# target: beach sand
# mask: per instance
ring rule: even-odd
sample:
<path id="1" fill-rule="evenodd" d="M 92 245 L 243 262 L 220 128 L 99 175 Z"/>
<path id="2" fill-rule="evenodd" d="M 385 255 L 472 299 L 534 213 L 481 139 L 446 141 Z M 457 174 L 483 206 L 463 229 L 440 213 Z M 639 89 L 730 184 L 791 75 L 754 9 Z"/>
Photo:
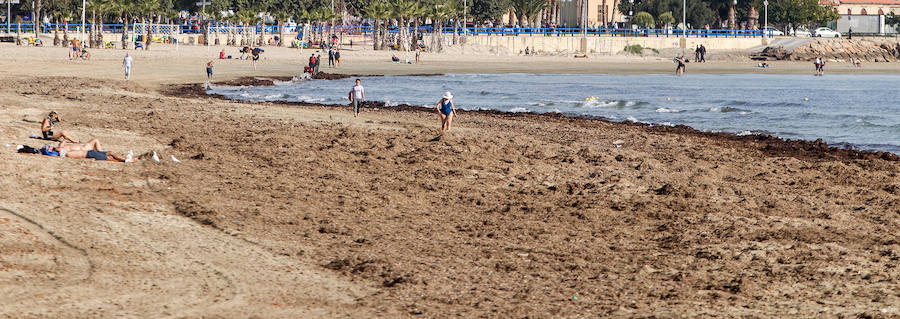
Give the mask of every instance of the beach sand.
<path id="1" fill-rule="evenodd" d="M 59 111 L 63 120 L 58 126 L 80 139 L 99 138 L 110 151 L 137 153 L 142 160 L 130 165 L 16 154 L 12 146 L 0 151 L 0 317 L 223 317 L 591 317 L 816 317 L 899 316 L 900 243 L 895 233 L 900 217 L 900 164 L 893 155 L 835 150 L 814 142 L 787 143 L 773 138 L 700 133 L 685 127 L 654 127 L 546 115 L 461 112 L 453 130 L 438 141 L 438 115 L 418 109 L 368 109 L 356 120 L 347 108 L 266 103 L 251 104 L 183 94 L 205 79 L 206 48 L 163 48 L 136 52 L 133 81 L 122 81 L 121 50 L 95 50 L 92 61 L 66 61 L 66 49 L 1 47 L 0 82 L 0 145 L 43 145 L 29 137 L 49 110 Z M 619 57 L 586 61 L 562 58 L 426 55 L 424 65 L 402 66 L 386 62 L 387 53 L 346 52 L 344 67 L 334 71 L 352 74 L 394 74 L 464 72 L 670 72 L 671 62 Z M 245 61 L 216 61 L 217 80 L 296 74 L 306 58 L 293 50 L 270 48 L 256 71 Z M 757 72 L 746 63 L 712 62 L 695 69 L 713 72 Z M 769 71 L 804 70 L 806 63 L 777 63 Z M 878 64 L 879 70 L 897 70 L 897 64 Z M 148 158 L 154 151 L 164 160 L 158 164 Z"/>

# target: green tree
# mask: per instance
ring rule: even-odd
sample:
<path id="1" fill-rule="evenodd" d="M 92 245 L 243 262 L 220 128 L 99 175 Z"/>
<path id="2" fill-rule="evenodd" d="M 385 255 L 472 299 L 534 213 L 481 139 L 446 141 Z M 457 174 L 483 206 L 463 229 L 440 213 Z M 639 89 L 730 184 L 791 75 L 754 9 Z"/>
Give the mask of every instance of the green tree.
<path id="1" fill-rule="evenodd" d="M 641 28 L 653 28 L 655 25 L 653 17 L 650 13 L 642 11 L 635 14 L 631 20 L 631 23 L 636 25 Z"/>
<path id="2" fill-rule="evenodd" d="M 501 16 L 507 12 L 511 5 L 511 0 L 473 0 L 468 2 L 470 11 L 469 14 L 474 20 L 474 21 L 479 23 L 487 21 L 494 21 L 500 19 Z"/>
<path id="3" fill-rule="evenodd" d="M 657 17 L 657 21 L 661 24 L 663 24 L 667 27 L 668 27 L 675 23 L 676 20 L 673 16 L 671 11 L 667 12 L 665 12 L 661 14 Z"/>
<path id="4" fill-rule="evenodd" d="M 511 4 L 519 21 L 519 26 L 524 27 L 534 26 L 528 22 L 530 20 L 536 20 L 540 14 L 548 5 L 546 0 L 512 0 Z"/>
<path id="5" fill-rule="evenodd" d="M 373 50 L 379 50 L 383 49 L 384 43 L 382 27 L 382 23 L 381 22 L 389 16 L 389 11 L 385 3 L 381 2 L 372 2 L 364 8 L 362 9 L 366 17 L 373 19 L 375 24 L 373 30 Z"/>

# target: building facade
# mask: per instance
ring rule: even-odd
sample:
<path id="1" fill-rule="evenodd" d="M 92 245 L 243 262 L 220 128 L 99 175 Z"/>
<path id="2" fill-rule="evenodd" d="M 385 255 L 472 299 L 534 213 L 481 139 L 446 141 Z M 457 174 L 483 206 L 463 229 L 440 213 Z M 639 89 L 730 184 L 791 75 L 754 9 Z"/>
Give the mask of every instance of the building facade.
<path id="1" fill-rule="evenodd" d="M 836 31 L 846 33 L 852 29 L 853 33 L 862 34 L 892 34 L 897 33 L 894 27 L 885 24 L 885 15 L 891 13 L 900 14 L 900 0 L 825 0 L 820 3 L 834 6 L 840 16 L 839 20 L 836 23 Z"/>
<path id="2" fill-rule="evenodd" d="M 558 26 L 563 27 L 583 27 L 586 21 L 588 27 L 605 27 L 623 22 L 623 15 L 616 10 L 616 7 L 621 0 L 571 0 L 567 1 L 557 1 L 558 6 Z"/>

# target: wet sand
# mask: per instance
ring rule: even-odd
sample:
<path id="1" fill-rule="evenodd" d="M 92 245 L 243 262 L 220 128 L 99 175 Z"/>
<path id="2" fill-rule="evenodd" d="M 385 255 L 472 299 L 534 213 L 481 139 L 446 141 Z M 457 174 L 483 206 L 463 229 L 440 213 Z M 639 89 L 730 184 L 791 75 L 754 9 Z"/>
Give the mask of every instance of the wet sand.
<path id="1" fill-rule="evenodd" d="M 786 142 L 764 137 L 703 134 L 684 127 L 668 128 L 542 115 L 461 112 L 453 131 L 439 140 L 437 114 L 404 108 L 368 108 L 355 120 L 347 107 L 243 103 L 202 96 L 172 95 L 173 87 L 204 81 L 203 57 L 192 56 L 170 61 L 154 50 L 135 60 L 135 77 L 127 83 L 118 79 L 116 51 L 101 51 L 96 60 L 74 62 L 35 57 L 37 70 L 10 70 L 0 75 L 0 136 L 2 143 L 41 145 L 28 137 L 51 108 L 63 114 L 59 126 L 81 140 L 96 136 L 112 151 L 134 150 L 143 160 L 133 164 L 104 163 L 17 154 L 10 148 L 0 150 L 0 194 L 0 314 L 9 317 L 405 317 L 603 317 L 818 317 L 897 316 L 900 243 L 895 235 L 900 212 L 900 164 L 890 154 L 833 150 L 815 142 Z M 275 53 L 254 72 L 248 63 L 217 63 L 224 82 L 246 76 L 289 76 L 294 60 L 280 61 Z M 341 72 L 366 74 L 348 63 Z M 371 64 L 388 74 L 397 66 Z M 161 164 L 148 159 L 153 151 L 161 155 Z M 183 72 L 196 63 L 196 75 Z"/>

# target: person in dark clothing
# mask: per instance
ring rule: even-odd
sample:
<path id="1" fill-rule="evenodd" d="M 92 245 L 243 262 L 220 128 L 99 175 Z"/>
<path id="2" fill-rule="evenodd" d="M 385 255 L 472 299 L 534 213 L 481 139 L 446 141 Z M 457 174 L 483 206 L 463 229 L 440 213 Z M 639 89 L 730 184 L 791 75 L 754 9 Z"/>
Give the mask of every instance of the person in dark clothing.
<path id="1" fill-rule="evenodd" d="M 706 52 L 707 51 L 705 46 L 701 44 L 699 48 L 700 48 L 700 62 L 706 63 Z"/>
<path id="2" fill-rule="evenodd" d="M 328 52 L 328 57 L 329 67 L 333 68 L 335 65 L 335 59 L 334 50 L 329 49 Z"/>

